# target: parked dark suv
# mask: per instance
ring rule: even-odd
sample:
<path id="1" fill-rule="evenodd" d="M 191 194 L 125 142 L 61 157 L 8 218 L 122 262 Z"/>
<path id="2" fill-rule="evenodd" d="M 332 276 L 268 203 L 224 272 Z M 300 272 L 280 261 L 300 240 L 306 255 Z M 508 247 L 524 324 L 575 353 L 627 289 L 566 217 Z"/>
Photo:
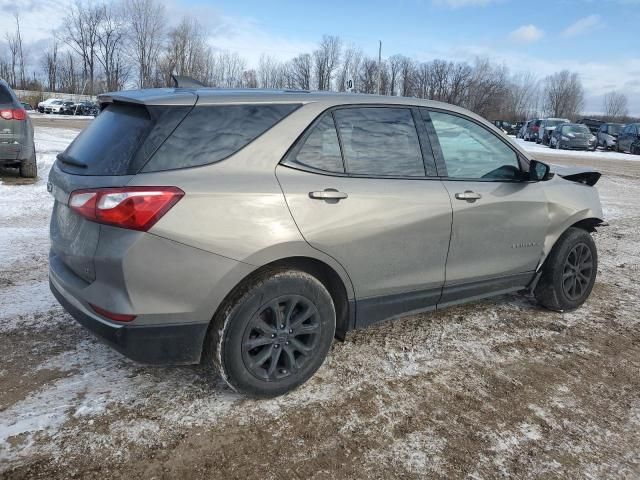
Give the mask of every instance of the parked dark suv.
<path id="1" fill-rule="evenodd" d="M 343 338 L 347 331 L 406 314 L 433 310 L 471 300 L 520 290 L 533 292 L 541 305 L 556 310 L 576 309 L 588 298 L 597 274 L 597 249 L 589 232 L 601 223 L 603 215 L 595 184 L 600 175 L 592 171 L 554 169 L 534 159 L 486 120 L 460 107 L 413 98 L 292 91 L 234 90 L 180 88 L 119 92 L 99 96 L 103 112 L 59 155 L 50 172 L 48 188 L 55 199 L 51 221 L 50 282 L 54 295 L 76 319 L 126 355 L 147 364 L 185 364 L 201 362 L 217 369 L 232 388 L 254 396 L 279 395 L 306 381 L 321 365 L 335 337 Z"/>
<path id="2" fill-rule="evenodd" d="M 32 124 L 27 112 L 6 81 L 0 79 L 0 165 L 19 168 L 20 176 L 32 178 L 37 177 L 37 167 Z"/>

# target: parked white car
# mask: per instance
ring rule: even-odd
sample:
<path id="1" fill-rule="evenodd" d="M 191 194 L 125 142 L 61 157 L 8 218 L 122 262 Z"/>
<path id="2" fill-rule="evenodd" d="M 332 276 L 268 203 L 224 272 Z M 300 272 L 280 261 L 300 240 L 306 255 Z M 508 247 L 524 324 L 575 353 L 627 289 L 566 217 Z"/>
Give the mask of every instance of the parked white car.
<path id="1" fill-rule="evenodd" d="M 62 102 L 62 100 L 58 98 L 51 98 L 49 99 L 48 99 L 38 103 L 37 110 L 41 113 L 45 113 L 45 111 L 46 107 L 50 106 L 53 102 Z"/>

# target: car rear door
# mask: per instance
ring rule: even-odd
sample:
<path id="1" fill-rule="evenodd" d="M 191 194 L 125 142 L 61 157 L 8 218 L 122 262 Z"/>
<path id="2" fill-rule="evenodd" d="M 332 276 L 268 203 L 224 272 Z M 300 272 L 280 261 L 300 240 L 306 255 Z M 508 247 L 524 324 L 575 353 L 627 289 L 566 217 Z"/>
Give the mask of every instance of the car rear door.
<path id="1" fill-rule="evenodd" d="M 288 205 L 301 233 L 309 244 L 339 261 L 351 277 L 357 300 L 357 325 L 361 326 L 408 311 L 429 309 L 435 306 L 440 297 L 451 228 L 451 207 L 448 194 L 437 176 L 430 146 L 422 125 L 413 120 L 418 111 L 404 106 L 376 107 L 340 108 L 324 113 L 304 134 L 276 171 Z"/>
<path id="2" fill-rule="evenodd" d="M 549 226 L 549 215 L 545 194 L 541 184 L 522 180 L 521 160 L 505 139 L 471 118 L 445 111 L 423 109 L 422 113 L 432 144 L 439 171 L 443 172 L 443 182 L 449 194 L 453 207 L 452 233 L 446 269 L 446 279 L 441 303 L 450 303 L 467 298 L 492 293 L 517 289 L 528 283 L 542 257 L 545 236 Z"/>

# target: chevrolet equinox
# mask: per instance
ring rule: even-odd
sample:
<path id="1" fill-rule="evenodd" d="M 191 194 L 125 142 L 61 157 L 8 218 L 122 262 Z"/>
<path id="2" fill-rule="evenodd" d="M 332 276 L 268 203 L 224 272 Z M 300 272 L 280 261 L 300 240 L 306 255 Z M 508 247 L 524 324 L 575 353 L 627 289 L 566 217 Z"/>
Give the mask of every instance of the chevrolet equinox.
<path id="1" fill-rule="evenodd" d="M 120 92 L 100 95 L 101 113 L 58 157 L 51 170 L 47 187 L 55 199 L 51 221 L 50 284 L 55 297 L 75 319 L 127 357 L 146 364 L 204 364 L 215 368 L 232 388 L 249 396 L 273 396 L 287 392 L 309 379 L 325 359 L 334 337 L 343 338 L 347 331 L 391 318 L 515 291 L 531 292 L 542 306 L 561 312 L 579 307 L 590 294 L 597 274 L 597 250 L 590 234 L 604 219 L 595 185 L 599 172 L 562 169 L 536 161 L 484 119 L 464 109 L 441 103 L 410 98 L 298 91 L 224 90 L 194 87 Z"/>

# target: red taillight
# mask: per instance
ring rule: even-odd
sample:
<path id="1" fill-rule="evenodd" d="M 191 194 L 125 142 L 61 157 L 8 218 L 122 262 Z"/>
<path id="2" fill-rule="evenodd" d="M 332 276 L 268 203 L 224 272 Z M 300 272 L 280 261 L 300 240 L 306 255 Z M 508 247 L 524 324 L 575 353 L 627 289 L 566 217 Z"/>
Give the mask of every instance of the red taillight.
<path id="1" fill-rule="evenodd" d="M 111 320 L 122 322 L 128 322 L 133 321 L 136 317 L 135 315 L 121 314 L 111 312 L 96 306 L 90 303 L 91 308 L 97 313 L 102 316 Z"/>
<path id="2" fill-rule="evenodd" d="M 536 132 L 539 131 L 539 126 L 534 126 L 533 125 L 532 130 Z"/>
<path id="3" fill-rule="evenodd" d="M 4 109 L 0 111 L 0 118 L 7 120 L 25 120 L 27 116 L 27 112 L 23 109 Z"/>
<path id="4" fill-rule="evenodd" d="M 109 188 L 80 190 L 72 192 L 69 199 L 69 207 L 89 220 L 118 227 L 142 231 L 147 231 L 174 205 L 184 196 L 184 192 L 176 187 L 126 187 L 122 188 Z"/>

